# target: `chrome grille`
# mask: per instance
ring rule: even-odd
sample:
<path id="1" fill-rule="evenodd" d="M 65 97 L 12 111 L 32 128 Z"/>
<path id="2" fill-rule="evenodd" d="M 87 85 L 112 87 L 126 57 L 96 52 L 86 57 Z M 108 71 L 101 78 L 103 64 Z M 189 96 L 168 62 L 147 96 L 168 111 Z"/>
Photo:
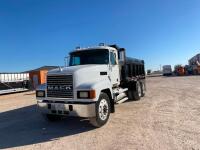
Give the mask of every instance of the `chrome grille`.
<path id="1" fill-rule="evenodd" d="M 47 76 L 47 97 L 64 98 L 73 98 L 73 79 L 72 75 L 60 75 L 58 76 Z"/>

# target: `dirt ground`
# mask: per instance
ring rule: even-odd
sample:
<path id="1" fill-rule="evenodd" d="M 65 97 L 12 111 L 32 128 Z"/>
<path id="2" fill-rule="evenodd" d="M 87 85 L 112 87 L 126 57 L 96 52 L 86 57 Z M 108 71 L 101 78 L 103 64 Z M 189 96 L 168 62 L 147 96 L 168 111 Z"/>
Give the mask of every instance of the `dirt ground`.
<path id="1" fill-rule="evenodd" d="M 130 101 L 116 106 L 116 113 L 111 115 L 108 123 L 101 128 L 96 129 L 91 126 L 87 119 L 75 118 L 70 117 L 57 122 L 52 123 L 45 121 L 43 117 L 37 112 L 35 96 L 33 93 L 24 93 L 2 96 L 0 96 L 0 149 L 43 149 L 41 150 L 58 149 L 84 150 L 93 149 L 118 150 L 125 149 L 132 150 L 136 149 L 143 150 L 165 150 L 169 149 L 174 150 L 178 149 L 193 150 L 200 149 L 200 76 L 191 76 L 189 77 L 153 77 L 147 79 L 147 91 L 146 96 L 139 101 Z"/>

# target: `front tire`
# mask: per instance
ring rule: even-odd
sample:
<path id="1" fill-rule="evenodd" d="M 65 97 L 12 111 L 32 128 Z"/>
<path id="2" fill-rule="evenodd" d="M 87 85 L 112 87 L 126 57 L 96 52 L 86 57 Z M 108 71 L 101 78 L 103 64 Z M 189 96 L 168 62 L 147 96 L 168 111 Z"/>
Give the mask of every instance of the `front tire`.
<path id="1" fill-rule="evenodd" d="M 107 94 L 105 93 L 101 93 L 99 99 L 96 104 L 96 117 L 88 118 L 90 119 L 90 123 L 94 126 L 96 127 L 100 127 L 106 124 L 109 118 L 110 114 L 110 100 Z"/>

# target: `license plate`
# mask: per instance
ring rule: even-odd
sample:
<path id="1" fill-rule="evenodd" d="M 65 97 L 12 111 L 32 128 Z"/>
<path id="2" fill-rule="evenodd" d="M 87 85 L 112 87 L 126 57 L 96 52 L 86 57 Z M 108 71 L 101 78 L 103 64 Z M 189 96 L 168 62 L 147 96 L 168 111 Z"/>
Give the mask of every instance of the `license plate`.
<path id="1" fill-rule="evenodd" d="M 58 110 L 65 110 L 65 108 L 64 104 L 55 104 L 55 109 Z"/>

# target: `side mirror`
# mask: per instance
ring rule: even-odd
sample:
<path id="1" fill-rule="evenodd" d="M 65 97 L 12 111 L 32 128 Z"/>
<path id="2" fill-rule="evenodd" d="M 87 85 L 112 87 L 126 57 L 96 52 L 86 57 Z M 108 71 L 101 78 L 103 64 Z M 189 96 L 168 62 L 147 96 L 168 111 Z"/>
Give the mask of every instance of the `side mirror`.
<path id="1" fill-rule="evenodd" d="M 123 48 L 119 49 L 118 53 L 119 61 L 120 64 L 124 64 L 125 62 L 125 56 L 126 58 L 125 54 L 125 50 L 126 49 Z"/>
<path id="2" fill-rule="evenodd" d="M 69 58 L 71 57 L 67 56 L 65 58 L 64 56 L 65 67 L 68 67 L 69 65 Z"/>

